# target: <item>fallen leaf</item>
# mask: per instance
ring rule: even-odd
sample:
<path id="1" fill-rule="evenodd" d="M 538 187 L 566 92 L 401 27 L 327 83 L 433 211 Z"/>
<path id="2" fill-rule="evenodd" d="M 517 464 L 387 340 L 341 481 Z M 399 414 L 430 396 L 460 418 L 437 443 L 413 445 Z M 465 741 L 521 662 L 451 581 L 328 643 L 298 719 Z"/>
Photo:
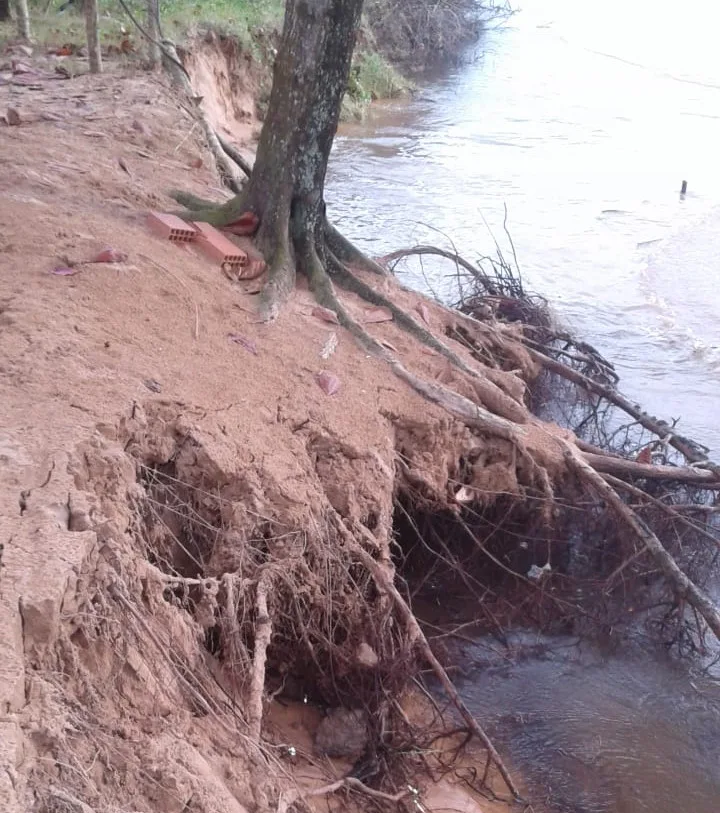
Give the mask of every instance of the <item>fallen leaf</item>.
<path id="1" fill-rule="evenodd" d="M 143 382 L 146 387 L 153 392 L 158 393 L 162 392 L 162 385 L 156 380 L 151 378 L 145 380 Z"/>
<path id="2" fill-rule="evenodd" d="M 203 162 L 202 158 L 195 158 L 190 162 L 190 166 L 194 169 L 198 169 L 202 168 L 203 164 Z"/>
<path id="3" fill-rule="evenodd" d="M 257 345 L 253 340 L 236 333 L 232 333 L 227 336 L 232 341 L 240 345 L 254 355 L 258 355 Z"/>
<path id="4" fill-rule="evenodd" d="M 427 306 L 422 302 L 421 302 L 416 306 L 416 310 L 420 315 L 423 320 L 426 324 L 430 325 L 430 312 Z"/>
<path id="5" fill-rule="evenodd" d="M 322 359 L 327 360 L 334 353 L 337 348 L 338 344 L 338 339 L 337 334 L 333 331 L 329 336 L 322 349 L 320 355 Z"/>
<path id="6" fill-rule="evenodd" d="M 381 341 L 381 344 L 388 349 L 396 353 L 399 353 L 398 349 L 391 343 L 388 341 Z"/>
<path id="7" fill-rule="evenodd" d="M 315 376 L 316 382 L 326 395 L 331 396 L 337 393 L 340 389 L 341 383 L 339 378 L 330 372 L 322 371 Z"/>
<path id="8" fill-rule="evenodd" d="M 635 462 L 646 464 L 652 464 L 652 459 L 651 446 L 646 446 L 636 455 Z"/>
<path id="9" fill-rule="evenodd" d="M 52 53 L 57 56 L 71 56 L 76 50 L 74 45 L 66 44 L 62 46 L 51 52 Z"/>
<path id="10" fill-rule="evenodd" d="M 320 306 L 315 306 L 312 311 L 312 315 L 326 322 L 336 324 L 340 324 L 336 313 L 330 309 Z"/>
<path id="11" fill-rule="evenodd" d="M 79 273 L 79 269 L 66 266 L 59 266 L 52 269 L 51 273 L 55 275 L 62 276 L 71 276 Z"/>
<path id="12" fill-rule="evenodd" d="M 475 496 L 473 489 L 467 486 L 463 486 L 455 493 L 455 499 L 458 503 L 465 504 L 472 502 Z"/>
<path id="13" fill-rule="evenodd" d="M 259 218 L 252 212 L 248 211 L 243 213 L 235 220 L 223 226 L 221 230 L 240 236 L 249 236 L 255 233 L 259 224 Z"/>
<path id="14" fill-rule="evenodd" d="M 22 120 L 20 115 L 18 111 L 14 108 L 8 107 L 5 118 L 9 126 L 16 126 L 20 125 Z"/>
<path id="15" fill-rule="evenodd" d="M 122 157 L 118 157 L 118 164 L 122 170 L 126 172 L 129 176 L 133 176 L 129 169 L 126 163 Z"/>
<path id="16" fill-rule="evenodd" d="M 363 320 L 366 324 L 387 322 L 389 321 L 393 321 L 393 315 L 389 309 L 382 307 L 372 307 L 374 308 L 369 308 L 364 311 Z"/>
<path id="17" fill-rule="evenodd" d="M 127 254 L 110 247 L 108 247 L 102 251 L 91 260 L 87 261 L 89 263 L 118 263 L 125 262 L 128 258 Z"/>
<path id="18" fill-rule="evenodd" d="M 150 135 L 150 131 L 148 127 L 142 122 L 136 119 L 137 120 L 133 120 L 132 125 L 131 125 L 134 130 L 144 135 Z"/>

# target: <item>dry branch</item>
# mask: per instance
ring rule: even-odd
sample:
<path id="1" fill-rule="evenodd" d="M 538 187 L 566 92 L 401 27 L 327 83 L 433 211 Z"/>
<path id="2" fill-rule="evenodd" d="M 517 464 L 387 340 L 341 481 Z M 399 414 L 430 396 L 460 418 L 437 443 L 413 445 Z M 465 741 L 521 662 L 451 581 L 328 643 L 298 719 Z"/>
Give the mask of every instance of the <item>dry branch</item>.
<path id="1" fill-rule="evenodd" d="M 590 453 L 584 453 L 584 459 L 594 469 L 599 472 L 620 476 L 685 483 L 698 485 L 709 489 L 720 488 L 720 480 L 715 472 L 707 469 L 691 467 L 681 467 L 646 464 L 613 456 Z"/>
<path id="2" fill-rule="evenodd" d="M 565 457 L 571 468 L 601 496 L 613 509 L 619 518 L 629 527 L 652 556 L 665 578 L 669 583 L 678 599 L 687 601 L 701 615 L 715 635 L 720 641 L 720 611 L 706 593 L 702 590 L 684 573 L 653 532 L 623 501 L 612 487 L 584 460 L 568 447 Z"/>
<path id="3" fill-rule="evenodd" d="M 605 399 L 631 416 L 644 428 L 661 438 L 667 438 L 667 443 L 672 446 L 686 457 L 689 462 L 696 463 L 707 461 L 707 456 L 697 444 L 690 440 L 674 433 L 669 425 L 648 415 L 614 389 L 599 383 L 566 365 L 527 345 L 526 349 L 530 356 L 535 360 L 551 371 L 588 391 Z"/>
<path id="4" fill-rule="evenodd" d="M 414 614 L 395 586 L 387 571 L 366 552 L 357 546 L 355 553 L 362 563 L 371 573 L 378 587 L 390 596 L 408 630 L 411 640 L 419 646 L 423 656 L 431 667 L 443 688 L 458 710 L 468 726 L 484 745 L 510 791 L 515 799 L 520 799 L 520 794 L 513 780 L 491 740 L 473 716 L 458 693 L 447 673 L 435 656 Z"/>
<path id="5" fill-rule="evenodd" d="M 268 612 L 267 596 L 272 584 L 272 579 L 268 570 L 264 570 L 261 575 L 257 584 L 255 634 L 254 653 L 248 707 L 249 736 L 256 743 L 260 741 L 263 713 L 263 707 L 267 651 L 272 635 L 272 622 Z"/>

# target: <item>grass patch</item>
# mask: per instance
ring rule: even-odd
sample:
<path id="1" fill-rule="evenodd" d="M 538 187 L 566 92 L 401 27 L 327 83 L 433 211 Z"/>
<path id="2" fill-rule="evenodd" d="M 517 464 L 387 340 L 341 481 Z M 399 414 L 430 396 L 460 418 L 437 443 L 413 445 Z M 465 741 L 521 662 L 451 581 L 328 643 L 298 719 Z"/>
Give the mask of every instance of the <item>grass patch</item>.
<path id="1" fill-rule="evenodd" d="M 364 116 L 368 106 L 372 101 L 397 97 L 412 89 L 413 85 L 383 56 L 375 51 L 367 51 L 356 54 L 348 85 L 348 91 L 343 103 L 342 116 L 344 120 L 361 120 Z"/>
<path id="2" fill-rule="evenodd" d="M 160 5 L 163 34 L 179 43 L 204 29 L 212 29 L 224 34 L 236 36 L 248 48 L 253 42 L 252 34 L 259 29 L 277 30 L 281 27 L 284 11 L 284 0 L 164 0 Z M 31 26 L 35 41 L 44 45 L 55 45 L 67 43 L 85 44 L 85 25 L 83 16 L 72 7 L 63 12 L 57 11 L 63 0 L 54 0 L 45 14 L 45 2 L 31 3 Z M 101 40 L 103 44 L 116 44 L 127 36 L 139 51 L 143 46 L 143 38 L 116 0 L 99 0 Z M 145 17 L 144 3 L 133 0 L 125 0 L 128 6 L 142 25 Z M 14 24 L 0 26 L 0 36 L 14 37 Z"/>

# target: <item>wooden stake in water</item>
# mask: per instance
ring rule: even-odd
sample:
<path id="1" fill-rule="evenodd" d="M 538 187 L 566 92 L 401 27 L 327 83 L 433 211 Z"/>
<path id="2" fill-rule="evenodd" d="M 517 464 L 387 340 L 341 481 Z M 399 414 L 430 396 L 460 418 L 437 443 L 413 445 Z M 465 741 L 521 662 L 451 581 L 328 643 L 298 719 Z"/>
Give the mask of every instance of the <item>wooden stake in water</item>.
<path id="1" fill-rule="evenodd" d="M 684 197 L 686 195 L 687 189 L 687 181 L 683 179 L 681 186 L 680 194 Z"/>

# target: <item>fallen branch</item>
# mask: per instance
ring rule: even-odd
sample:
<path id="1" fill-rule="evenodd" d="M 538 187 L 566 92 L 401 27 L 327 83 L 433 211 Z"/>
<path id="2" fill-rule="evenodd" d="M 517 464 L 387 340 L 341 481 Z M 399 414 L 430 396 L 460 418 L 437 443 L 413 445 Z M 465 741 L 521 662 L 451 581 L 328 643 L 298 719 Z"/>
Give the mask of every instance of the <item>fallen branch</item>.
<path id="1" fill-rule="evenodd" d="M 392 600 L 408 630 L 411 640 L 419 646 L 423 656 L 430 666 L 447 694 L 458 710 L 468 726 L 484 745 L 511 793 L 515 799 L 521 799 L 519 791 L 491 740 L 473 716 L 461 698 L 445 670 L 435 656 L 419 624 L 412 611 L 395 586 L 387 571 L 362 548 L 356 547 L 354 552 L 373 577 L 379 589 L 383 590 Z"/>
<path id="2" fill-rule="evenodd" d="M 720 612 L 709 596 L 684 573 L 653 532 L 623 501 L 617 493 L 589 463 L 584 460 L 568 446 L 565 457 L 570 467 L 604 499 L 620 519 L 629 527 L 652 556 L 678 599 L 686 601 L 701 615 L 716 637 L 720 640 Z"/>
<path id="3" fill-rule="evenodd" d="M 590 392 L 601 397 L 627 413 L 646 429 L 661 438 L 667 438 L 667 443 L 686 457 L 689 462 L 696 463 L 707 461 L 706 450 L 691 440 L 683 437 L 672 432 L 672 428 L 665 422 L 656 419 L 646 413 L 612 388 L 599 383 L 557 360 L 531 347 L 526 345 L 526 349 L 532 358 L 549 370 Z"/>
<path id="4" fill-rule="evenodd" d="M 714 471 L 708 469 L 691 467 L 681 467 L 647 464 L 612 456 L 584 452 L 583 456 L 586 462 L 599 472 L 621 476 L 629 476 L 646 479 L 670 481 L 694 484 L 710 489 L 720 488 L 720 479 Z"/>

